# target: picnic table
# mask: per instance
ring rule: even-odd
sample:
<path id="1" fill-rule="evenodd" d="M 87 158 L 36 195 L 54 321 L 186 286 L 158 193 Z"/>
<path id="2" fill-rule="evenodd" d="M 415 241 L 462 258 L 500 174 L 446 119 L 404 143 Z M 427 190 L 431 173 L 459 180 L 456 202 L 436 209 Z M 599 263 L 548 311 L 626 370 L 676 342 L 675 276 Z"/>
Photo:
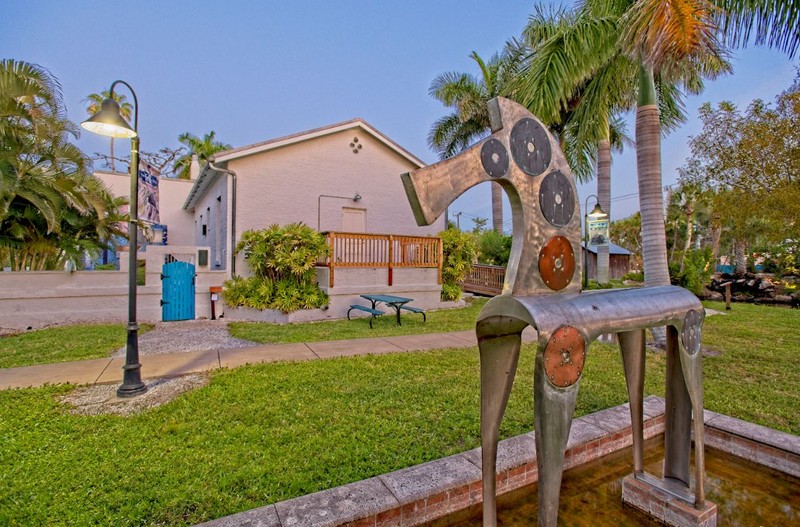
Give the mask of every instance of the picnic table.
<path id="1" fill-rule="evenodd" d="M 394 309 L 396 313 L 397 324 L 401 326 L 401 320 L 400 311 L 405 310 L 422 314 L 424 323 L 426 320 L 426 315 L 424 309 L 406 305 L 414 300 L 411 298 L 401 297 L 392 295 L 376 294 L 362 294 L 361 297 L 371 302 L 371 307 L 369 308 L 357 304 L 351 305 L 348 311 L 348 320 L 350 311 L 354 309 L 364 311 L 369 313 L 373 316 L 370 320 L 370 327 L 372 327 L 372 319 L 385 313 L 377 309 L 381 303 Z"/>

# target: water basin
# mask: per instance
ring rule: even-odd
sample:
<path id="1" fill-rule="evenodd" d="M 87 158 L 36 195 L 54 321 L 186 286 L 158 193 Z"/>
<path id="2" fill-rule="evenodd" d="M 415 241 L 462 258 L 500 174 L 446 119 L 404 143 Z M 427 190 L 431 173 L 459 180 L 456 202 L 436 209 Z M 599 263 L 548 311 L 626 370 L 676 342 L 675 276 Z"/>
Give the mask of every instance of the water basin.
<path id="1" fill-rule="evenodd" d="M 747 527 L 800 525 L 800 479 L 779 472 L 712 448 L 706 447 L 706 486 L 707 498 L 718 506 L 718 526 Z M 621 479 L 632 472 L 632 454 L 629 448 L 565 472 L 562 485 L 559 515 L 559 526 L 582 527 L 639 527 L 661 525 L 639 511 L 621 503 Z M 510 527 L 535 525 L 537 485 L 533 484 L 513 491 L 498 498 L 498 525 Z M 478 527 L 482 525 L 480 504 L 426 524 L 427 527 Z M 646 441 L 646 472 L 661 476 L 663 457 L 663 436 Z"/>

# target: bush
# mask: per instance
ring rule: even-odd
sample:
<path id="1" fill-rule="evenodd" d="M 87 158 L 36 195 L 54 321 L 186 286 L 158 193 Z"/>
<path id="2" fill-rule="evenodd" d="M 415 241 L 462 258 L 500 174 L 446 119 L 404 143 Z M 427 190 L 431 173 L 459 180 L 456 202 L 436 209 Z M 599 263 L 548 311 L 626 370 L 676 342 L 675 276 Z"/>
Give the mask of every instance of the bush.
<path id="1" fill-rule="evenodd" d="M 626 274 L 622 277 L 623 282 L 624 281 L 631 281 L 644 282 L 644 276 L 643 272 L 630 272 Z"/>
<path id="2" fill-rule="evenodd" d="M 681 274 L 678 264 L 670 264 L 669 269 L 671 283 L 685 288 L 697 295 L 701 294 L 705 285 L 709 283 L 712 274 L 714 270 L 711 258 L 711 248 L 707 248 L 696 250 L 691 250 L 685 255 L 684 270 Z"/>
<path id="3" fill-rule="evenodd" d="M 457 300 L 461 297 L 462 289 L 460 284 L 468 274 L 477 251 L 476 242 L 472 234 L 453 229 L 448 229 L 438 234 L 442 241 L 443 258 L 442 273 L 442 279 L 443 283 L 441 296 L 442 300 Z"/>
<path id="4" fill-rule="evenodd" d="M 243 252 L 254 277 L 246 278 L 236 276 L 224 283 L 223 299 L 227 305 L 234 307 L 242 306 L 257 309 L 277 309 L 285 312 L 322 307 L 328 303 L 328 296 L 316 285 L 314 271 L 315 265 L 329 253 L 324 236 L 303 224 L 297 223 L 284 226 L 273 225 L 266 229 L 245 231 L 235 253 Z"/>
<path id="5" fill-rule="evenodd" d="M 480 232 L 477 238 L 478 254 L 478 262 L 485 264 L 503 266 L 507 266 L 510 255 L 512 240 L 512 236 L 508 235 L 503 235 L 493 230 L 489 230 Z"/>

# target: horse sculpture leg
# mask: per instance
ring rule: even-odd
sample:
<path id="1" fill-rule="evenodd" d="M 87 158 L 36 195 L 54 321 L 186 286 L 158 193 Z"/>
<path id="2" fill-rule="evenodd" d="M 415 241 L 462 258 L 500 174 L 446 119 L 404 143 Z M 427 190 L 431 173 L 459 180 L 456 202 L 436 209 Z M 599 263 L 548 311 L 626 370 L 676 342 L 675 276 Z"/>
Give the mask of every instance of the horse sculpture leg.
<path id="1" fill-rule="evenodd" d="M 664 477 L 677 479 L 688 487 L 689 483 L 689 463 L 691 443 L 691 401 L 681 363 L 677 328 L 668 325 L 667 330 L 665 410 L 665 450 Z"/>
<path id="2" fill-rule="evenodd" d="M 535 429 L 538 475 L 538 526 L 543 527 L 555 527 L 557 522 L 559 501 L 565 451 L 577 398 L 579 381 L 565 388 L 557 388 L 549 381 L 545 370 L 544 355 L 545 343 L 541 344 L 537 355 L 534 376 L 534 395 Z"/>
<path id="3" fill-rule="evenodd" d="M 521 334 L 479 337 L 481 394 L 482 477 L 483 501 L 483 527 L 496 527 L 496 465 L 499 428 L 510 394 L 518 362 L 521 344 Z"/>
<path id="4" fill-rule="evenodd" d="M 618 334 L 630 404 L 630 408 L 633 439 L 634 469 L 635 473 L 640 474 L 644 469 L 644 430 L 643 395 L 645 364 L 645 330 L 635 330 L 628 332 L 622 332 Z"/>

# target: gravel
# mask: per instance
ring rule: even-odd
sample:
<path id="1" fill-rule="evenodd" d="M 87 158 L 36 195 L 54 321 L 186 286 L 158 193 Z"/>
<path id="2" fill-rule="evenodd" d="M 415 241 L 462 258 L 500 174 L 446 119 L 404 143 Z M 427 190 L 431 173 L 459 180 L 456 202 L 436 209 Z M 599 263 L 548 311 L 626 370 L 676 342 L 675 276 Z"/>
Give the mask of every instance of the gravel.
<path id="1" fill-rule="evenodd" d="M 194 374 L 172 378 L 153 379 L 145 381 L 148 390 L 143 394 L 129 398 L 121 398 L 116 395 L 117 385 L 96 385 L 78 388 L 67 395 L 60 398 L 60 402 L 69 406 L 71 413 L 83 415 L 97 415 L 110 414 L 128 416 L 136 414 L 148 409 L 157 407 L 174 399 L 185 392 L 205 386 L 208 382 L 208 376 L 204 374 Z"/>
<path id="2" fill-rule="evenodd" d="M 155 329 L 139 334 L 139 355 L 152 355 L 200 351 L 215 351 L 226 349 L 257 346 L 258 343 L 232 337 L 228 334 L 227 322 L 218 320 L 192 320 L 188 321 L 168 322 L 155 323 Z M 115 352 L 114 357 L 124 357 L 126 351 L 124 346 Z"/>

